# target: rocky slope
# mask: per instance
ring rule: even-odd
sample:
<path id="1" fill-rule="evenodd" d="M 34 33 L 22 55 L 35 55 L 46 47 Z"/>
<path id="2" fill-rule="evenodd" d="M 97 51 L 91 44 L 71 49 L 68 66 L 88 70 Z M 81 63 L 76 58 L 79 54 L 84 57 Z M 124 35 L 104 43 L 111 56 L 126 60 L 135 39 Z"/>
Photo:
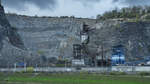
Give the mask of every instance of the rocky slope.
<path id="1" fill-rule="evenodd" d="M 11 25 L 16 28 L 23 39 L 25 45 L 28 49 L 28 51 L 23 51 L 11 46 L 6 41 L 5 43 L 4 50 L 3 48 L 2 54 L 3 60 L 1 57 L 2 62 L 6 61 L 10 63 L 7 64 L 12 64 L 15 62 L 20 62 L 24 61 L 27 62 L 32 65 L 38 64 L 42 62 L 44 63 L 50 60 L 50 58 L 55 57 L 59 59 L 67 58 L 68 59 L 72 59 L 72 45 L 78 43 L 80 43 L 80 31 L 84 22 L 85 22 L 90 25 L 90 27 L 94 28 L 94 30 L 90 31 L 90 42 L 88 45 L 89 56 L 93 56 L 97 54 L 99 49 L 99 56 L 101 52 L 100 53 L 99 47 L 102 46 L 104 47 L 104 54 L 106 57 L 110 57 L 112 53 L 111 48 L 112 50 L 112 46 L 114 46 L 119 45 L 119 44 L 124 46 L 125 55 L 127 61 L 140 60 L 144 59 L 145 57 L 150 56 L 150 26 L 150 22 L 148 21 L 131 21 L 107 20 L 103 21 L 99 21 L 92 19 L 67 18 L 63 18 L 41 17 L 32 17 L 16 15 L 12 14 L 8 14 L 7 17 Z"/>
<path id="2" fill-rule="evenodd" d="M 150 32 L 150 23 L 149 21 L 135 22 L 131 22 L 125 21 L 123 22 L 115 20 L 107 20 L 96 24 L 96 30 L 91 33 L 91 44 L 88 46 L 92 46 L 96 47 L 98 45 L 99 47 L 99 45 L 104 47 L 104 52 L 105 56 L 111 56 L 112 51 L 111 50 L 113 46 L 119 45 L 123 45 L 124 47 L 125 54 L 126 58 L 126 61 L 132 61 L 141 60 L 149 56 L 150 56 Z"/>
<path id="3" fill-rule="evenodd" d="M 10 24 L 6 17 L 6 15 L 5 15 L 3 6 L 1 4 L 0 2 L 0 58 L 1 62 L 0 65 L 6 64 L 2 62 L 7 61 L 2 59 L 4 58 L 8 58 L 4 56 L 6 55 L 3 55 L 1 51 L 3 47 L 3 44 L 6 43 L 6 42 L 2 42 L 5 40 L 6 41 L 6 39 L 8 44 L 9 43 L 12 45 L 21 49 L 25 49 L 24 45 L 18 33 L 17 34 L 17 29 L 13 28 Z M 7 54 L 7 49 L 6 52 Z M 9 59 L 11 59 L 10 57 Z"/>
<path id="4" fill-rule="evenodd" d="M 17 28 L 17 29 L 25 45 L 28 49 L 28 51 L 23 51 L 11 46 L 6 42 L 4 48 L 2 52 L 3 58 L 4 56 L 3 60 L 9 60 L 10 63 L 8 64 L 12 64 L 15 62 L 21 62 L 25 61 L 29 63 L 27 64 L 35 64 L 42 63 L 40 62 L 45 60 L 43 59 L 50 60 L 52 59 L 50 58 L 65 59 L 72 59 L 72 51 L 73 44 L 80 43 L 80 29 L 82 28 L 83 22 L 85 22 L 90 25 L 92 26 L 96 21 L 92 19 L 87 19 L 65 18 L 61 18 L 39 17 L 35 17 L 21 16 L 12 14 L 8 14 L 7 17 L 12 27 Z"/>

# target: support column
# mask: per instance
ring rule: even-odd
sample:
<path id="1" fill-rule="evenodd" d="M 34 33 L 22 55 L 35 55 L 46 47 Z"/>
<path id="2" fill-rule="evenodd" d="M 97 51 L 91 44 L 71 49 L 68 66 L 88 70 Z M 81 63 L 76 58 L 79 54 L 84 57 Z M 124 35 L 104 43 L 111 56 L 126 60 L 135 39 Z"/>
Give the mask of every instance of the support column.
<path id="1" fill-rule="evenodd" d="M 17 66 L 16 62 L 15 64 L 14 62 L 14 72 L 16 72 Z"/>

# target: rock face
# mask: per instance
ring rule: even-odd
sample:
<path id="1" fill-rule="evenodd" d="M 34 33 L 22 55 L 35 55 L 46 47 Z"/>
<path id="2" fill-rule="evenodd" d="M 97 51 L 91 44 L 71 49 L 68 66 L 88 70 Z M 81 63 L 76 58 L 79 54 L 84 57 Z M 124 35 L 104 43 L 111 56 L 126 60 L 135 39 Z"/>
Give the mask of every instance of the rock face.
<path id="1" fill-rule="evenodd" d="M 11 46 L 6 41 L 4 47 L 2 51 L 2 56 L 0 57 L 0 61 L 4 63 L 12 66 L 13 63 L 18 62 L 26 62 L 31 65 L 33 65 L 38 64 L 42 62 L 43 64 L 48 62 L 53 57 L 60 59 L 72 59 L 72 50 L 73 44 L 80 43 L 80 32 L 84 21 L 85 22 L 92 28 L 94 28 L 94 30 L 90 31 L 90 42 L 87 48 L 88 48 L 89 56 L 100 55 L 101 55 L 101 49 L 98 48 L 102 46 L 104 47 L 104 52 L 103 52 L 106 57 L 111 57 L 112 51 L 112 46 L 121 45 L 125 46 L 124 47 L 124 52 L 126 57 L 126 61 L 141 60 L 148 56 L 150 56 L 150 26 L 150 22 L 142 21 L 144 22 L 133 22 L 112 20 L 98 21 L 94 19 L 90 19 L 68 18 L 63 18 L 41 17 L 33 17 L 16 15 L 12 14 L 8 14 L 7 17 L 12 27 L 16 28 L 18 31 L 25 44 L 29 51 L 22 51 L 16 48 Z"/>
<path id="2" fill-rule="evenodd" d="M 4 44 L 3 40 L 5 39 L 6 40 L 7 38 L 8 43 L 11 43 L 12 45 L 21 49 L 25 49 L 24 45 L 18 33 L 16 32 L 18 31 L 14 28 L 12 28 L 7 19 L 4 12 L 3 5 L 2 7 L 0 3 L 0 52 L 3 47 L 3 42 Z M 0 58 L 1 58 L 2 61 L 4 59 L 2 58 L 6 58 L 5 57 L 3 54 Z M 3 64 L 2 62 L 0 63 Z M 7 54 L 7 51 L 6 52 Z"/>
<path id="3" fill-rule="evenodd" d="M 150 36 L 149 32 L 150 26 L 150 22 L 130 22 L 124 21 L 124 22 L 109 20 L 108 20 L 96 24 L 96 30 L 91 33 L 91 44 L 90 42 L 89 47 L 96 47 L 97 45 L 99 46 L 103 46 L 104 48 L 104 52 L 105 56 L 106 56 L 110 57 L 112 53 L 112 47 L 118 45 L 123 45 L 124 47 L 124 53 L 126 57 L 126 61 L 132 61 L 141 60 L 149 56 L 150 56 L 150 48 L 149 50 L 150 45 L 149 40 L 150 42 Z M 91 49 L 92 53 L 96 53 L 97 52 L 93 52 Z"/>
<path id="4" fill-rule="evenodd" d="M 80 42 L 80 29 L 81 29 L 83 25 L 82 25 L 84 21 L 92 26 L 94 23 L 95 25 L 96 20 L 90 19 L 85 19 L 67 18 L 53 18 L 37 17 L 33 17 L 14 15 L 9 15 L 8 13 L 7 17 L 11 25 L 15 28 L 17 28 L 18 31 L 25 45 L 28 49 L 28 51 L 21 51 L 13 47 L 10 47 L 6 42 L 3 51 L 3 56 L 7 57 L 5 60 L 10 60 L 11 64 L 12 64 L 15 62 L 21 62 L 25 60 L 29 65 L 32 64 L 38 64 L 45 59 L 49 60 L 50 58 L 65 59 L 72 59 L 73 49 L 72 51 L 73 44 L 79 44 Z M 11 60 L 7 58 L 9 58 L 10 56 Z"/>
<path id="5" fill-rule="evenodd" d="M 5 15 L 3 7 L 0 5 L 0 29 L 1 27 L 0 32 L 1 36 L 0 37 L 1 37 L 1 41 L 5 38 L 3 37 L 8 37 L 8 41 L 13 45 L 19 48 L 24 49 L 25 48 L 23 43 L 18 33 L 17 34 L 17 29 L 16 29 L 12 27 L 11 26 L 8 21 Z"/>

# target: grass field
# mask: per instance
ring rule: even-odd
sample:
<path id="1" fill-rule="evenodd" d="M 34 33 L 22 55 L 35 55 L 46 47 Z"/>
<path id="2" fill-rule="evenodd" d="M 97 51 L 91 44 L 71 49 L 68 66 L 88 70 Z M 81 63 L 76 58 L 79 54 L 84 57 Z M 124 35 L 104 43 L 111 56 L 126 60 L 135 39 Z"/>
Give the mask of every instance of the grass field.
<path id="1" fill-rule="evenodd" d="M 132 75 L 108 75 L 92 74 L 82 74 L 84 73 L 80 74 L 78 73 L 74 74 L 76 73 L 57 74 L 53 74 L 41 73 L 39 74 L 35 73 L 37 74 L 29 73 L 14 73 L 10 74 L 6 73 L 8 74 L 1 73 L 0 76 L 0 84 L 150 84 L 150 77 L 144 77 Z"/>

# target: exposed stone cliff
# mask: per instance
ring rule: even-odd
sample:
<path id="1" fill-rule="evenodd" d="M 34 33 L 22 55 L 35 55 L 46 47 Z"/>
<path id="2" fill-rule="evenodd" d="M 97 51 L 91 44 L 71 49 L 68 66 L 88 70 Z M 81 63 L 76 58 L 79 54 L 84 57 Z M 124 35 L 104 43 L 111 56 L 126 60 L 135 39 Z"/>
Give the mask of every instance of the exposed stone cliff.
<path id="1" fill-rule="evenodd" d="M 38 64 L 40 60 L 44 58 L 48 59 L 54 57 L 58 58 L 59 59 L 67 58 L 70 59 L 72 58 L 72 45 L 76 43 L 80 43 L 80 29 L 82 28 L 82 24 L 85 20 L 88 24 L 92 25 L 95 24 L 96 21 L 91 19 L 85 19 L 67 18 L 53 18 L 35 17 L 31 17 L 15 15 L 9 15 L 8 13 L 7 17 L 11 25 L 15 28 L 17 28 L 18 31 L 25 45 L 28 49 L 28 51 L 23 51 L 17 49 L 17 48 L 10 46 L 6 41 L 4 48 L 2 52 L 2 55 L 6 57 L 2 57 L 3 60 L 9 60 L 10 64 L 12 64 L 15 62 L 21 62 L 25 60 L 27 62 L 34 62 L 30 64 Z"/>
<path id="2" fill-rule="evenodd" d="M 4 54 L 2 54 L 4 52 L 1 52 L 1 51 L 4 46 L 3 44 L 6 43 L 10 43 L 12 45 L 21 49 L 25 49 L 24 45 L 18 33 L 17 34 L 17 29 L 16 29 L 12 27 L 11 26 L 8 21 L 6 16 L 5 15 L 3 6 L 2 6 L 0 2 L 0 55 L 1 63 L 0 62 L 1 65 L 6 64 L 1 61 L 7 61 L 2 58 L 8 58 L 4 56 L 6 55 Z M 7 53 L 7 50 L 6 51 L 5 53 Z M 10 47 L 6 48 L 8 49 Z M 1 57 L 1 54 L 3 55 Z M 5 43 L 4 41 L 5 39 Z M 9 59 L 11 59 L 10 57 Z"/>
<path id="3" fill-rule="evenodd" d="M 81 23 L 85 22 L 91 26 L 89 27 L 96 28 L 90 32 L 90 42 L 88 46 L 88 48 L 90 56 L 96 55 L 99 46 L 103 46 L 104 48 L 104 54 L 106 57 L 110 57 L 112 53 L 111 48 L 112 50 L 112 46 L 118 45 L 120 44 L 124 46 L 125 53 L 126 59 L 127 61 L 144 59 L 144 57 L 150 56 L 150 33 L 150 22 L 148 21 L 134 22 L 124 21 L 112 20 L 98 21 L 94 19 L 90 19 L 68 18 L 63 18 L 37 17 L 19 16 L 21 15 L 8 14 L 7 17 L 11 25 L 15 28 L 17 28 L 18 31 L 21 36 L 22 37 L 26 47 L 28 48 L 29 52 L 25 51 L 21 51 L 13 47 L 10 47 L 6 42 L 3 51 L 3 56 L 7 57 L 8 58 L 3 58 L 3 60 L 9 60 L 10 63 L 25 61 L 30 63 L 33 64 L 37 64 L 46 58 L 47 59 L 52 58 L 50 57 L 62 58 L 66 58 L 71 59 L 73 55 L 72 54 L 72 45 L 76 43 L 80 43 L 80 28 L 81 30 L 83 24 Z M 101 55 L 101 52 L 99 52 L 99 55 Z M 12 59 L 7 59 L 10 58 Z"/>
<path id="4" fill-rule="evenodd" d="M 89 47 L 93 46 L 94 47 L 99 46 L 103 46 L 104 48 L 104 52 L 105 56 L 111 56 L 112 52 L 112 47 L 118 45 L 123 45 L 124 47 L 125 54 L 126 58 L 126 61 L 132 61 L 141 60 L 149 56 L 150 56 L 150 32 L 150 23 L 149 21 L 135 22 L 131 22 L 125 21 L 123 22 L 115 20 L 107 20 L 96 24 L 96 30 L 91 33 L 91 41 L 89 45 Z M 97 53 L 95 52 L 91 51 L 93 52 L 91 53 Z"/>
<path id="5" fill-rule="evenodd" d="M 2 7 L 0 3 L 0 28 L 1 26 L 0 33 L 1 40 L 0 41 L 1 41 L 5 38 L 3 37 L 8 37 L 8 42 L 9 42 L 13 45 L 19 48 L 24 49 L 25 48 L 23 43 L 18 33 L 17 34 L 17 29 L 16 29 L 12 27 L 11 26 L 7 19 L 7 17 L 5 15 L 3 5 Z"/>

